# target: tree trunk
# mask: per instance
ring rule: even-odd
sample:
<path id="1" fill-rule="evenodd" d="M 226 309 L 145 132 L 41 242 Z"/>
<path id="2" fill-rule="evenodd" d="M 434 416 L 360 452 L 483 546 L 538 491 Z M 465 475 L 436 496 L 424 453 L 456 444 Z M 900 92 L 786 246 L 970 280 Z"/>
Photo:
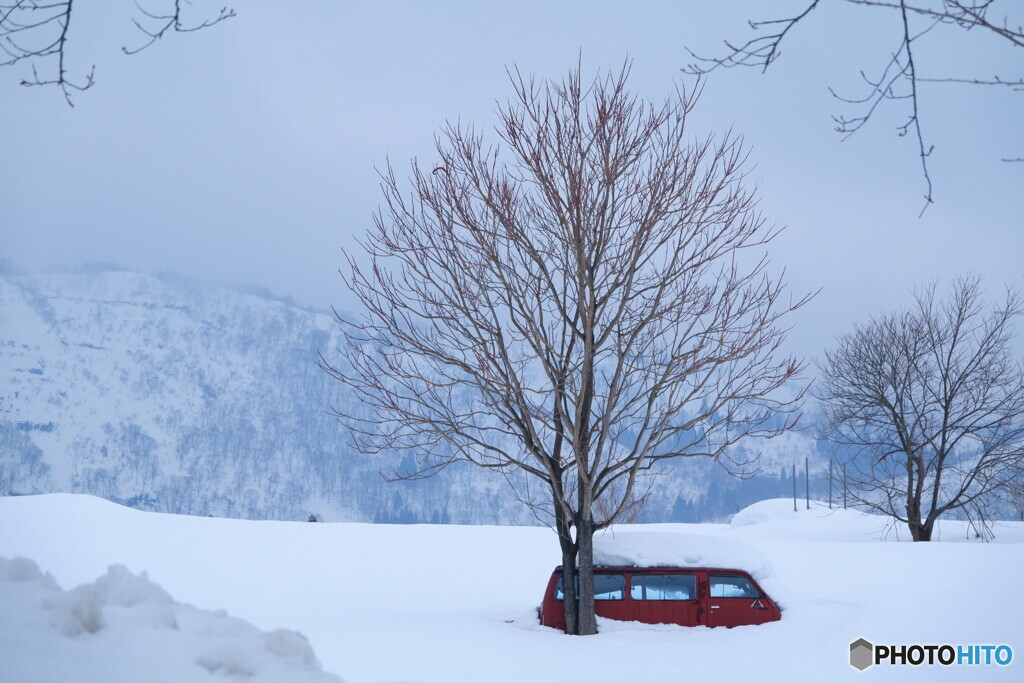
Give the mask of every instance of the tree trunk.
<path id="1" fill-rule="evenodd" d="M 563 603 L 567 634 L 577 634 L 578 614 L 578 604 L 576 592 L 577 580 L 577 568 L 576 564 L 577 552 L 576 547 L 571 538 L 565 539 L 560 534 L 559 538 L 562 549 L 562 577 Z"/>
<path id="2" fill-rule="evenodd" d="M 927 525 L 910 523 L 908 525 L 914 542 L 927 542 L 931 540 L 931 528 Z"/>
<path id="3" fill-rule="evenodd" d="M 914 508 L 908 508 L 908 525 L 912 538 L 913 542 L 927 542 L 931 540 L 932 532 L 934 525 L 934 518 L 929 518 L 926 522 L 922 522 L 919 506 Z"/>
<path id="4" fill-rule="evenodd" d="M 938 515 L 930 514 L 921 528 L 920 538 L 914 540 L 924 541 L 926 542 L 931 541 L 935 524 L 937 521 Z"/>
<path id="5" fill-rule="evenodd" d="M 597 628 L 594 598 L 593 545 L 594 524 L 591 518 L 577 522 L 577 531 L 579 591 L 577 618 L 577 635 L 593 635 L 597 633 Z"/>
<path id="6" fill-rule="evenodd" d="M 920 499 L 914 495 L 912 486 L 913 478 L 909 477 L 911 484 L 908 484 L 907 503 L 906 507 L 907 517 L 907 524 L 914 542 L 930 541 L 932 522 L 926 524 L 922 522 Z"/>

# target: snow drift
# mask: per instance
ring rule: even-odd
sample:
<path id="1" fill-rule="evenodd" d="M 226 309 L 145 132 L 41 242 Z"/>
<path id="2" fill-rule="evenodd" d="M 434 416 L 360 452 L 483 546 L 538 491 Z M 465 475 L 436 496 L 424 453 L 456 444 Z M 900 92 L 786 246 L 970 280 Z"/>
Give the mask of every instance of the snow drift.
<path id="1" fill-rule="evenodd" d="M 6 681 L 62 682 L 69 681 L 180 683 L 210 680 L 210 674 L 256 682 L 289 681 L 297 683 L 341 683 L 338 677 L 324 673 L 306 637 L 292 630 L 264 631 L 223 611 L 209 612 L 176 602 L 164 589 L 149 580 L 145 572 L 137 575 L 116 564 L 97 580 L 65 592 L 51 575 L 43 573 L 34 561 L 22 557 L 0 558 L 0 640 L 4 643 L 0 677 Z"/>

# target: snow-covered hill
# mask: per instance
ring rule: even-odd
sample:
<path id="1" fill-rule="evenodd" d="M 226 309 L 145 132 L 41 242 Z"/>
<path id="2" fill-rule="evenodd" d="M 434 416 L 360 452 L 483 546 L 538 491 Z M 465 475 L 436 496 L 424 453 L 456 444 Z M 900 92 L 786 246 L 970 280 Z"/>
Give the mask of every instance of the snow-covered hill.
<path id="1" fill-rule="evenodd" d="M 0 495 L 61 491 L 89 493 L 146 510 L 259 519 L 306 519 L 312 512 L 324 519 L 397 522 L 535 523 L 531 513 L 515 501 L 502 477 L 469 466 L 453 467 L 429 481 L 388 483 L 378 474 L 402 464 L 351 453 L 341 428 L 325 411 L 354 399 L 315 366 L 318 351 L 331 357 L 336 333 L 331 316 L 265 296 L 173 278 L 112 270 L 36 276 L 0 274 Z M 814 441 L 804 432 L 754 446 L 769 477 L 740 484 L 711 462 L 684 462 L 660 480 L 646 512 L 649 520 L 702 519 L 733 513 L 739 504 L 787 492 L 792 484 L 777 479 L 780 471 L 809 454 L 820 473 Z M 738 453 L 743 460 L 756 453 Z"/>
<path id="2" fill-rule="evenodd" d="M 0 558 L 29 557 L 65 588 L 119 578 L 134 587 L 131 595 L 165 595 L 137 578 L 144 571 L 191 615 L 200 611 L 209 628 L 204 632 L 152 628 L 152 615 L 124 609 L 115 599 L 98 600 L 95 608 L 111 627 L 72 635 L 44 618 L 49 608 L 33 582 L 12 582 L 0 573 L 0 679 L 55 683 L 69 679 L 46 672 L 77 670 L 76 681 L 112 683 L 145 680 L 145 648 L 172 643 L 150 660 L 175 669 L 177 683 L 218 680 L 198 659 L 210 665 L 232 659 L 262 674 L 297 658 L 306 668 L 277 680 L 311 680 L 317 673 L 302 638 L 293 634 L 276 638 L 278 658 L 254 629 L 300 631 L 325 669 L 351 683 L 396 681 L 450 683 L 591 681 L 595 683 L 714 681 L 1020 680 L 1024 643 L 1019 607 L 1024 601 L 1024 523 L 1002 523 L 994 543 L 977 542 L 964 522 L 940 521 L 937 543 L 902 543 L 883 518 L 819 506 L 793 513 L 791 500 L 769 500 L 742 511 L 731 524 L 671 524 L 619 526 L 601 537 L 615 537 L 620 550 L 631 533 L 655 531 L 657 538 L 706 536 L 705 547 L 751 547 L 772 580 L 761 582 L 785 607 L 781 622 L 730 629 L 688 628 L 602 621 L 597 637 L 572 638 L 537 624 L 535 610 L 560 551 L 553 533 L 544 528 L 441 525 L 326 524 L 212 519 L 140 512 L 91 497 L 64 494 L 0 498 Z M 1010 665 L 877 666 L 860 673 L 848 664 L 849 644 L 862 637 L 876 644 L 1008 645 L 1015 656 Z M 237 641 L 226 639 L 222 610 L 255 626 L 237 629 Z M 145 620 L 141 634 L 123 626 Z M 33 678 L 12 677 L 14 672 L 37 671 Z"/>

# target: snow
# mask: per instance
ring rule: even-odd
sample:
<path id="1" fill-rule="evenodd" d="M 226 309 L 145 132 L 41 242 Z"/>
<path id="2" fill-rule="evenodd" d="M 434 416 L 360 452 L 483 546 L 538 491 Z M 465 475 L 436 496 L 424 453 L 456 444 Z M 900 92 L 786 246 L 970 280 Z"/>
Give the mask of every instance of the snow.
<path id="1" fill-rule="evenodd" d="M 315 366 L 317 351 L 332 356 L 340 333 L 333 317 L 263 298 L 175 277 L 125 272 L 92 272 L 0 277 L 0 494 L 88 493 L 144 510 L 208 516 L 305 521 L 312 512 L 325 521 L 452 522 L 464 524 L 534 524 L 532 511 L 518 502 L 503 478 L 469 465 L 447 468 L 429 480 L 392 485 L 379 474 L 415 466 L 400 453 L 362 455 L 353 449 L 327 408 L 360 405 L 359 395 Z M 737 500 L 756 500 L 787 489 L 777 475 L 796 458 L 809 457 L 812 484 L 824 485 L 822 458 L 811 435 L 801 430 L 759 444 L 759 465 L 767 476 L 736 480 L 711 458 L 689 459 L 685 468 L 663 468 L 644 511 L 653 520 L 712 518 L 734 512 Z M 756 456 L 738 444 L 734 458 L 742 462 Z"/>
<path id="2" fill-rule="evenodd" d="M 775 534 L 788 535 L 803 538 L 812 537 L 826 539 L 833 534 L 839 533 L 842 540 L 876 541 L 891 534 L 894 540 L 899 540 L 900 528 L 877 516 L 864 514 L 858 511 L 837 506 L 830 508 L 824 503 L 811 500 L 809 509 L 802 499 L 797 501 L 795 510 L 793 499 L 774 499 L 756 503 L 736 513 L 730 523 L 731 528 L 738 531 L 743 527 L 753 527 L 750 531 L 761 533 L 768 531 Z M 949 529 L 964 529 L 967 525 L 959 524 L 947 525 Z"/>
<path id="3" fill-rule="evenodd" d="M 772 563 L 764 553 L 749 543 L 725 537 L 673 532 L 620 529 L 596 538 L 594 542 L 594 565 L 646 567 L 690 567 L 740 569 L 746 570 L 783 609 L 788 602 L 788 591 L 776 578 Z"/>
<path id="4" fill-rule="evenodd" d="M 4 562 L 0 573 L 0 681 L 336 681 L 315 664 L 351 683 L 415 682 L 678 681 L 684 678 L 731 680 L 1020 680 L 1024 633 L 1019 606 L 1024 603 L 1024 524 L 1000 524 L 993 543 L 980 543 L 962 522 L 941 523 L 939 543 L 913 544 L 879 517 L 815 505 L 793 512 L 792 501 L 764 501 L 738 513 L 732 524 L 671 524 L 620 526 L 594 540 L 605 558 L 630 556 L 643 564 L 686 561 L 767 571 L 780 588 L 761 585 L 787 608 L 780 622 L 732 629 L 684 628 L 599 620 L 600 635 L 576 639 L 538 625 L 534 611 L 560 554 L 554 534 L 544 528 L 245 521 L 140 512 L 80 494 L 0 498 L 0 557 L 32 559 Z M 875 667 L 862 674 L 848 665 L 848 644 L 861 637 L 876 643 L 1009 644 L 1016 660 L 1007 667 Z"/>
<path id="5" fill-rule="evenodd" d="M 209 680 L 211 674 L 256 682 L 339 683 L 339 677 L 324 673 L 309 643 L 301 634 L 287 630 L 263 631 L 222 611 L 210 612 L 175 602 L 165 590 L 149 580 L 144 572 L 138 576 L 119 564 L 113 566 L 96 581 L 63 592 L 52 575 L 42 573 L 34 561 L 20 557 L 9 559 L 0 557 L 0 641 L 4 658 L 0 670 L 3 681 L 143 681 L 172 683 Z"/>
<path id="6" fill-rule="evenodd" d="M 736 568 L 748 570 L 756 578 L 773 576 L 771 564 L 764 553 L 748 543 L 723 537 L 680 533 L 621 530 L 595 538 L 594 549 L 594 565 L 649 567 L 668 566 L 677 567 Z"/>

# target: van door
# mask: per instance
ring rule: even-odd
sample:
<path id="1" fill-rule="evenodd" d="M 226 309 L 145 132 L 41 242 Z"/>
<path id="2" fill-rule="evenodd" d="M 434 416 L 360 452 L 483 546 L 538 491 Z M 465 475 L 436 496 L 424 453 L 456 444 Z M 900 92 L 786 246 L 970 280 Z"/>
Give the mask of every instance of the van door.
<path id="1" fill-rule="evenodd" d="M 708 573 L 708 585 L 707 609 L 705 616 L 707 625 L 713 627 L 720 626 L 731 627 L 735 626 L 759 624 L 774 620 L 774 614 L 768 601 L 747 577 L 741 574 L 721 573 Z"/>
<path id="2" fill-rule="evenodd" d="M 673 573 L 635 573 L 630 575 L 630 606 L 632 613 L 630 619 L 644 623 L 655 624 L 661 623 L 688 626 L 698 626 L 700 603 L 697 590 L 697 576 L 693 573 L 671 572 Z"/>

